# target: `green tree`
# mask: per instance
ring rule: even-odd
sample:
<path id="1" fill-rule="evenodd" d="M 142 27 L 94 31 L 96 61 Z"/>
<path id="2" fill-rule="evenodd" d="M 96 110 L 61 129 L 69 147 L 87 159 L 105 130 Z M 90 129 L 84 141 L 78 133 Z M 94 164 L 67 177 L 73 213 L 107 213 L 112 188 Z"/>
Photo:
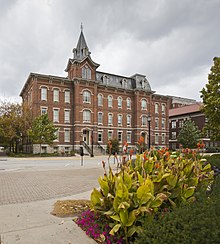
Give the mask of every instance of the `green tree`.
<path id="1" fill-rule="evenodd" d="M 119 141 L 116 139 L 111 139 L 113 140 L 109 140 L 107 147 L 107 153 L 110 154 L 115 155 L 116 152 L 118 155 L 119 151 Z"/>
<path id="2" fill-rule="evenodd" d="M 16 103 L 12 103 L 5 101 L 6 102 L 1 102 L 0 107 L 0 145 L 5 146 L 3 147 L 9 148 L 10 151 L 14 151 L 18 152 L 18 147 L 21 143 L 23 139 L 23 137 L 27 134 L 27 130 L 29 129 L 32 122 L 32 118 L 31 113 L 29 108 L 24 105 L 23 105 Z"/>
<path id="3" fill-rule="evenodd" d="M 44 143 L 50 145 L 52 145 L 54 140 L 58 138 L 57 137 L 55 134 L 58 129 L 54 126 L 52 121 L 50 121 L 47 114 L 45 114 L 35 118 L 33 122 L 32 127 L 29 131 L 29 133 L 28 133 L 33 142 L 33 143 L 40 144 L 40 155 L 41 153 L 41 145 Z"/>
<path id="4" fill-rule="evenodd" d="M 183 145 L 184 148 L 195 148 L 197 143 L 200 136 L 200 133 L 197 126 L 195 125 L 194 121 L 188 120 L 183 125 L 182 129 L 180 131 L 177 139 L 179 143 Z"/>
<path id="5" fill-rule="evenodd" d="M 204 128 L 205 132 L 209 132 L 209 134 L 212 140 L 219 141 L 220 139 L 220 57 L 216 57 L 213 59 L 214 63 L 215 64 L 211 67 L 211 71 L 208 77 L 208 82 L 205 87 L 201 91 L 202 94 L 201 97 L 203 100 L 203 106 L 202 111 L 205 115 L 207 119 L 207 122 Z"/>

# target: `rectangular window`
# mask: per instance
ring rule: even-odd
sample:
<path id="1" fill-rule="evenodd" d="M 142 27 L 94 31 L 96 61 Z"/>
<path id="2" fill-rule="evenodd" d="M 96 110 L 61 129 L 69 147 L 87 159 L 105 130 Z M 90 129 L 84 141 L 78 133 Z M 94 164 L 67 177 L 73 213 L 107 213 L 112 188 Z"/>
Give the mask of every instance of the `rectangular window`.
<path id="1" fill-rule="evenodd" d="M 147 126 L 147 116 L 142 116 L 142 126 Z"/>
<path id="2" fill-rule="evenodd" d="M 176 132 L 172 132 L 171 137 L 171 139 L 176 139 Z"/>
<path id="3" fill-rule="evenodd" d="M 183 126 L 184 120 L 180 120 L 179 123 L 179 128 L 182 128 Z"/>
<path id="4" fill-rule="evenodd" d="M 66 123 L 70 123 L 70 110 L 65 110 L 64 113 L 64 122 Z"/>
<path id="5" fill-rule="evenodd" d="M 98 142 L 102 142 L 103 140 L 103 131 L 98 131 Z"/>
<path id="6" fill-rule="evenodd" d="M 56 137 L 57 138 L 53 141 L 58 142 L 59 140 L 59 129 L 54 133 Z"/>
<path id="7" fill-rule="evenodd" d="M 70 91 L 68 91 L 66 90 L 64 95 L 65 97 L 64 96 L 65 103 L 70 103 Z"/>
<path id="8" fill-rule="evenodd" d="M 47 107 L 41 107 L 41 115 L 47 114 Z"/>
<path id="9" fill-rule="evenodd" d="M 127 134 L 127 142 L 130 143 L 131 143 L 131 133 L 132 135 L 131 131 L 128 131 Z"/>
<path id="10" fill-rule="evenodd" d="M 165 135 L 166 134 L 162 133 L 162 144 L 165 144 Z"/>
<path id="11" fill-rule="evenodd" d="M 113 131 L 109 130 L 111 131 L 108 131 L 108 140 L 112 140 L 113 138 Z"/>
<path id="12" fill-rule="evenodd" d="M 159 134 L 157 132 L 155 135 L 155 144 L 158 144 L 159 142 Z"/>
<path id="13" fill-rule="evenodd" d="M 98 114 L 98 124 L 103 124 L 103 114 L 104 113 L 100 112 Z"/>
<path id="14" fill-rule="evenodd" d="M 171 121 L 171 128 L 176 128 L 176 121 Z"/>
<path id="15" fill-rule="evenodd" d="M 59 109 L 53 109 L 53 122 L 59 122 Z"/>
<path id="16" fill-rule="evenodd" d="M 165 127 L 165 119 L 162 119 L 162 128 L 164 131 Z"/>
<path id="17" fill-rule="evenodd" d="M 108 114 L 108 125 L 113 125 L 113 114 Z"/>
<path id="18" fill-rule="evenodd" d="M 64 142 L 70 142 L 70 130 L 68 129 L 64 129 Z"/>
<path id="19" fill-rule="evenodd" d="M 118 131 L 118 139 L 119 143 L 122 143 L 122 131 Z"/>
<path id="20" fill-rule="evenodd" d="M 159 119 L 157 117 L 155 120 L 155 129 L 158 129 L 159 127 Z"/>
<path id="21" fill-rule="evenodd" d="M 47 101 L 47 88 L 42 87 L 41 90 L 41 100 Z"/>
<path id="22" fill-rule="evenodd" d="M 122 126 L 122 115 L 120 113 L 118 116 L 118 126 Z"/>
<path id="23" fill-rule="evenodd" d="M 159 112 L 159 104 L 157 103 L 155 103 L 155 113 L 158 114 Z"/>
<path id="24" fill-rule="evenodd" d="M 162 104 L 162 114 L 165 115 L 166 113 L 166 109 L 165 104 Z"/>
<path id="25" fill-rule="evenodd" d="M 127 115 L 127 126 L 131 126 L 131 116 L 129 115 Z"/>
<path id="26" fill-rule="evenodd" d="M 90 123 L 91 121 L 91 112 L 88 110 L 84 110 L 83 113 L 83 122 L 85 122 Z"/>
<path id="27" fill-rule="evenodd" d="M 59 102 L 59 90 L 58 89 L 54 89 L 53 92 L 53 101 L 55 102 Z"/>
<path id="28" fill-rule="evenodd" d="M 111 108 L 113 107 L 113 100 L 112 96 L 108 96 L 108 107 Z"/>
<path id="29" fill-rule="evenodd" d="M 59 148 L 60 147 L 56 146 L 52 149 L 54 149 L 54 153 L 58 153 Z"/>

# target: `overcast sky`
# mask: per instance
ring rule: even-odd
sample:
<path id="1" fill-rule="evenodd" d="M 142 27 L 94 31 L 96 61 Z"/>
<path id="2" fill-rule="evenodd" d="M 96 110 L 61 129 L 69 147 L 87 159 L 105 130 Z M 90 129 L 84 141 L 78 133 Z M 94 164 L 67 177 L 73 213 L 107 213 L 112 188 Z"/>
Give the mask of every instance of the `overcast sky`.
<path id="1" fill-rule="evenodd" d="M 200 100 L 200 91 L 207 82 L 207 77 L 213 62 L 213 58 L 220 55 L 220 0 L 113 0 L 0 0 L 0 100 L 10 99 L 19 101 L 19 94 L 30 72 L 62 76 L 68 75 L 64 72 L 68 59 L 72 57 L 72 49 L 76 46 L 80 33 L 80 24 L 83 23 L 85 37 L 93 60 L 100 64 L 99 70 L 105 72 L 128 76 L 138 73 L 146 75 L 153 90 L 160 94 L 180 96 Z"/>

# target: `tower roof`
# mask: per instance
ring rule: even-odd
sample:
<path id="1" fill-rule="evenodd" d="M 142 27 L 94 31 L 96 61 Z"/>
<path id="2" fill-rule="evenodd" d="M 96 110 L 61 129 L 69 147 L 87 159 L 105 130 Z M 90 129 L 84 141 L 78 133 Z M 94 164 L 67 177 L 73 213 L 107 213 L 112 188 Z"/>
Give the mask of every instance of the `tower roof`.
<path id="1" fill-rule="evenodd" d="M 90 55 L 89 49 L 86 42 L 83 32 L 83 29 L 81 24 L 81 31 L 77 45 L 77 47 L 73 49 L 73 58 L 80 61 L 86 57 Z"/>

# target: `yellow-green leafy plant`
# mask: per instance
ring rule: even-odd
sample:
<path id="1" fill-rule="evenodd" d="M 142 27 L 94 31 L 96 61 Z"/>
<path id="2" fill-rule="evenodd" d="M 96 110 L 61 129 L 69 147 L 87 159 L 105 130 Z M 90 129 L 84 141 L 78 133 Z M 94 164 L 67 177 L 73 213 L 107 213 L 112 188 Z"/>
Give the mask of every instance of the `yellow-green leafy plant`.
<path id="1" fill-rule="evenodd" d="M 120 172 L 114 173 L 109 165 L 107 171 L 104 161 L 103 165 L 105 172 L 103 177 L 99 177 L 100 190 L 94 189 L 91 195 L 92 210 L 100 212 L 108 217 L 111 228 L 110 234 L 115 235 L 119 230 L 123 231 L 126 243 L 128 243 L 128 238 L 132 236 L 135 232 L 140 232 L 143 219 L 146 220 L 151 220 L 156 212 L 168 207 L 176 207 L 188 202 L 195 201 L 194 193 L 197 188 L 202 186 L 207 187 L 213 179 L 213 172 L 210 165 L 195 155 L 192 157 L 186 157 L 182 154 L 170 154 L 167 150 L 152 150 L 136 156 L 136 159 L 131 159 L 122 165 Z"/>

